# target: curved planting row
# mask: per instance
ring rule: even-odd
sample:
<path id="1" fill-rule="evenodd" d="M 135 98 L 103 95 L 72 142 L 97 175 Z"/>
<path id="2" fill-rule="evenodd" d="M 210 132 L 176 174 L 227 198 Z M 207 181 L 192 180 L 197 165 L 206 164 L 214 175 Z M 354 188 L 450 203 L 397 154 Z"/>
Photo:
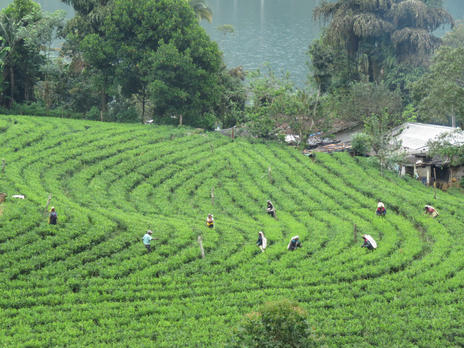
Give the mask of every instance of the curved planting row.
<path id="1" fill-rule="evenodd" d="M 0 203 L 0 328 L 0 346 L 224 346 L 241 317 L 266 301 L 288 298 L 296 300 L 305 308 L 322 344 L 329 346 L 458 346 L 463 344 L 461 299 L 464 291 L 464 221 L 461 211 L 463 201 L 461 192 L 441 193 L 435 201 L 432 190 L 411 179 L 402 179 L 389 172 L 383 178 L 367 159 L 351 157 L 345 154 L 319 155 L 312 161 L 293 149 L 275 144 L 252 144 L 240 139 L 232 140 L 217 134 L 181 128 L 109 124 L 59 119 L 0 116 L 0 158 L 6 161 L 5 173 L 0 173 L 0 191 L 8 193 L 7 201 Z M 49 196 L 58 213 L 58 226 L 48 225 L 44 210 Z M 380 247 L 373 253 L 360 248 L 362 233 L 372 234 Z M 422 215 L 422 206 L 431 200 L 441 213 L 435 221 Z M 140 240 L 147 229 L 154 230 L 153 253 L 147 253 Z M 304 247 L 292 253 L 286 249 L 290 236 L 300 235 Z M 255 245 L 259 230 L 263 230 L 270 244 L 263 254 Z M 387 204 L 387 218 L 377 217 L 374 212 L 379 197 Z M 277 219 L 264 213 L 268 198 L 277 206 Z M 207 213 L 215 214 L 215 229 L 204 226 Z M 202 260 L 198 241 L 200 235 L 206 256 Z M 25 200 L 11 198 L 12 194 L 25 194 Z"/>

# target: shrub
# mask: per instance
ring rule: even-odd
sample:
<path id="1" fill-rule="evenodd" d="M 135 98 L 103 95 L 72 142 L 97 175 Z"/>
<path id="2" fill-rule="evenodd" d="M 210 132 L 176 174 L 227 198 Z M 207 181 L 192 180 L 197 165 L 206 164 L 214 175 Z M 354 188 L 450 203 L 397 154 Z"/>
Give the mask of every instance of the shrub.
<path id="1" fill-rule="evenodd" d="M 315 345 L 316 341 L 307 320 L 307 312 L 296 303 L 285 299 L 278 301 L 265 303 L 257 312 L 252 312 L 246 315 L 239 329 L 237 330 L 231 346 L 236 347 L 310 347 Z"/>
<path id="2" fill-rule="evenodd" d="M 363 133 L 358 133 L 356 134 L 355 134 L 352 140 L 352 148 L 356 155 L 366 155 L 370 150 L 370 144 L 369 137 L 367 134 Z"/>

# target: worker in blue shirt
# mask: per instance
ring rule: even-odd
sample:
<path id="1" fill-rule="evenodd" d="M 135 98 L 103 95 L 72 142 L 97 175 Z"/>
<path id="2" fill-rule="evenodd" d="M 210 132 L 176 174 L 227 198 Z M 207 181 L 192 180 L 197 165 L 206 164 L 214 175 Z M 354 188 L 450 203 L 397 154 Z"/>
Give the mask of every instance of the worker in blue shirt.
<path id="1" fill-rule="evenodd" d="M 145 235 L 144 235 L 142 239 L 144 244 L 146 248 L 148 253 L 152 252 L 151 251 L 151 247 L 150 243 L 153 238 L 152 237 L 152 231 L 150 230 L 149 229 Z"/>

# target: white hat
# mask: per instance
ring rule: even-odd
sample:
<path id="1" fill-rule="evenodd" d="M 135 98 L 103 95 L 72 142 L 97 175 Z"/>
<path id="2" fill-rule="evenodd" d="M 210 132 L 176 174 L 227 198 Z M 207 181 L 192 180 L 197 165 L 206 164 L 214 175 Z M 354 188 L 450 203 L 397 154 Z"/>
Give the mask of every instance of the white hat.
<path id="1" fill-rule="evenodd" d="M 149 234 L 152 234 L 152 231 L 151 230 L 147 230 L 148 235 Z"/>

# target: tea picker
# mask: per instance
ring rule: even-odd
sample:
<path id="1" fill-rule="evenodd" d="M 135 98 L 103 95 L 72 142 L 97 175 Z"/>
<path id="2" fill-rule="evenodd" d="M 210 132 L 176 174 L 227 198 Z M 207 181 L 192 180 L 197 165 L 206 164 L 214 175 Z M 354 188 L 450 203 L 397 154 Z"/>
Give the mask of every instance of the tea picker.
<path id="1" fill-rule="evenodd" d="M 429 205 L 425 205 L 424 210 L 425 210 L 425 214 L 434 217 L 432 218 L 436 218 L 439 215 L 437 211 L 433 206 Z"/>
<path id="2" fill-rule="evenodd" d="M 214 226 L 214 219 L 212 214 L 208 214 L 206 221 L 206 226 L 209 228 L 213 228 Z"/>
<path id="3" fill-rule="evenodd" d="M 51 207 L 51 210 L 49 216 L 49 224 L 54 225 L 58 224 L 57 223 L 57 215 L 56 211 L 54 207 Z"/>
<path id="4" fill-rule="evenodd" d="M 275 208 L 270 200 L 268 200 L 267 203 L 267 210 L 266 208 L 267 213 L 273 217 L 274 219 L 276 215 L 276 211 Z"/>
<path id="5" fill-rule="evenodd" d="M 377 244 L 373 238 L 369 235 L 367 234 L 363 234 L 362 237 L 364 241 L 363 245 L 360 247 L 364 247 L 368 249 L 369 250 L 374 250 L 377 248 Z"/>
<path id="6" fill-rule="evenodd" d="M 262 231 L 261 230 L 258 234 L 258 239 L 256 243 L 259 248 L 263 253 L 267 246 L 267 240 L 264 235 Z"/>
<path id="7" fill-rule="evenodd" d="M 150 244 L 152 239 L 153 239 L 152 235 L 152 231 L 151 230 L 147 230 L 146 234 L 144 235 L 142 239 L 143 243 L 144 244 L 146 248 L 148 253 L 152 252 L 151 251 L 151 246 Z"/>
<path id="8" fill-rule="evenodd" d="M 386 210 L 384 204 L 385 203 L 382 203 L 379 199 L 376 212 L 377 217 L 378 216 L 385 216 L 386 214 Z"/>
<path id="9" fill-rule="evenodd" d="M 302 247 L 301 240 L 300 242 L 299 236 L 295 236 L 293 237 L 292 237 L 289 243 L 287 248 L 288 250 L 293 251 L 299 247 Z"/>

